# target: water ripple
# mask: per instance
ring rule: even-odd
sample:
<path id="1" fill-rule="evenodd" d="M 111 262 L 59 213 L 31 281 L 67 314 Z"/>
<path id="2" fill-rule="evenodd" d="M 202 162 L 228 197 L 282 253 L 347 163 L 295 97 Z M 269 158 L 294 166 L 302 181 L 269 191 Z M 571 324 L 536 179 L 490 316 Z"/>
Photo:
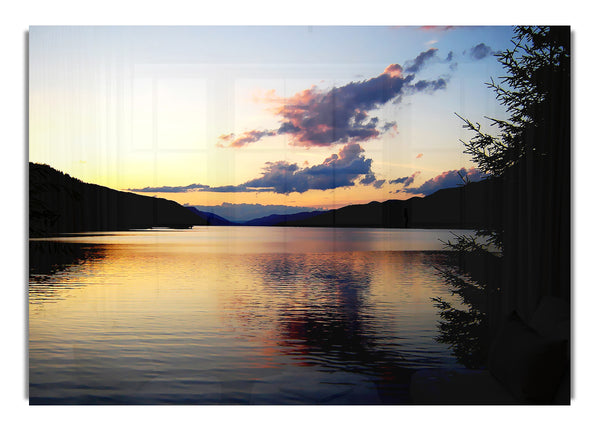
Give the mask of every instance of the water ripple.
<path id="1" fill-rule="evenodd" d="M 87 237 L 78 242 L 76 238 L 31 246 L 29 347 L 30 351 L 30 397 L 33 404 L 120 404 L 187 403 L 192 404 L 405 403 L 409 376 L 417 368 L 451 365 L 455 361 L 446 347 L 435 342 L 438 318 L 429 298 L 433 296 L 451 297 L 433 267 L 450 259 L 444 251 L 407 251 L 381 250 L 373 244 L 382 241 L 382 231 L 375 231 L 373 242 L 366 241 L 369 230 L 359 232 L 361 243 L 354 248 L 336 232 L 339 246 L 304 249 L 305 238 L 298 238 L 298 252 L 289 252 L 302 230 L 287 230 L 288 252 L 282 254 L 265 252 L 262 244 L 249 251 L 224 254 L 208 252 L 201 235 L 204 231 L 170 237 L 163 231 L 156 242 L 144 240 L 146 233 L 100 237 L 96 244 Z M 268 230 L 252 230 L 267 237 Z M 311 245 L 317 240 L 310 234 Z"/>

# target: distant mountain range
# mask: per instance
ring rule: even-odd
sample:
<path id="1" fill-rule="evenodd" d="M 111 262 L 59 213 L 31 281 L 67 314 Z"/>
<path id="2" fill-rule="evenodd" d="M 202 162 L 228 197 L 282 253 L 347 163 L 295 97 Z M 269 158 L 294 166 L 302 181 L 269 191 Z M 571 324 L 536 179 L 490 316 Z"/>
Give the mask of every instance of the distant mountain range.
<path id="1" fill-rule="evenodd" d="M 273 214 L 241 223 L 232 222 L 221 216 L 189 206 L 183 206 L 173 201 L 114 190 L 106 187 L 85 183 L 46 165 L 29 163 L 29 216 L 30 237 L 44 236 L 56 233 L 117 230 L 158 227 L 186 228 L 196 225 L 231 226 L 235 225 L 256 226 L 343 227 L 471 229 L 496 227 L 500 225 L 502 209 L 497 198 L 500 185 L 492 180 L 485 180 L 460 187 L 443 189 L 423 198 L 416 197 L 406 200 L 391 200 L 358 205 L 352 205 L 330 211 L 306 211 L 293 214 Z"/>
<path id="2" fill-rule="evenodd" d="M 193 205 L 185 204 L 184 206 L 193 207 L 202 212 L 214 214 L 231 222 L 244 224 L 252 220 L 263 218 L 276 214 L 281 215 L 290 215 L 304 212 L 323 211 L 326 209 L 315 207 L 284 205 L 249 203 L 236 203 L 224 202 L 219 205 Z"/>
<path id="3" fill-rule="evenodd" d="M 275 226 L 304 220 L 317 215 L 324 213 L 324 211 L 301 212 L 292 214 L 271 214 L 271 215 L 254 219 L 244 222 L 233 222 L 211 212 L 201 211 L 193 206 L 184 206 L 186 208 L 194 213 L 207 219 L 208 225 L 219 226 Z"/>
<path id="4" fill-rule="evenodd" d="M 228 220 L 215 214 L 211 212 L 201 211 L 196 208 L 192 206 L 187 206 L 183 207 L 195 214 L 199 215 L 207 220 L 207 225 L 219 226 L 223 226 L 240 225 L 240 223 L 236 223 Z"/>

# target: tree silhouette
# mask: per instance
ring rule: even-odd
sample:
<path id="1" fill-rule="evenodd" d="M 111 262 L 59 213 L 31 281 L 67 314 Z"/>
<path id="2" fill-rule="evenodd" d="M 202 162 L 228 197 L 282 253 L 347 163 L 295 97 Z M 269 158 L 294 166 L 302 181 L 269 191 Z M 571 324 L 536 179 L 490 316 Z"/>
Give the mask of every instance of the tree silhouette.
<path id="1" fill-rule="evenodd" d="M 497 136 L 482 131 L 480 124 L 459 116 L 464 122 L 463 127 L 474 133 L 473 138 L 466 142 L 464 151 L 490 179 L 495 200 L 502 209 L 500 228 L 477 231 L 477 236 L 461 236 L 446 245 L 462 255 L 460 268 L 454 270 L 468 279 L 477 271 L 477 284 L 485 293 L 487 300 L 474 304 L 470 295 L 457 288 L 460 278 L 448 277 L 448 268 L 442 275 L 463 301 L 471 315 L 460 314 L 434 297 L 434 303 L 440 310 L 442 335 L 440 339 L 452 345 L 454 349 L 463 353 L 463 363 L 473 366 L 484 363 L 480 349 L 460 345 L 467 342 L 484 346 L 497 329 L 503 316 L 515 308 L 525 318 L 530 317 L 542 296 L 549 295 L 570 301 L 570 29 L 566 27 L 515 27 L 510 49 L 496 55 L 506 72 L 497 82 L 492 79 L 488 84 L 501 104 L 506 107 L 508 118 L 503 120 L 486 117 L 499 132 Z M 466 337 L 451 324 L 463 321 L 471 323 L 470 332 L 476 337 Z M 490 329 L 488 333 L 473 328 L 478 323 Z M 479 267 L 468 262 L 479 261 Z M 480 266 L 485 259 L 485 272 Z M 492 254 L 489 245 L 497 249 Z"/>
<path id="2" fill-rule="evenodd" d="M 508 74 L 500 78 L 500 83 L 496 83 L 493 79 L 486 85 L 495 92 L 497 100 L 506 107 L 509 119 L 501 120 L 487 117 L 491 122 L 491 126 L 497 126 L 500 131 L 499 137 L 482 132 L 480 124 L 472 122 L 459 116 L 465 123 L 464 127 L 476 134 L 469 142 L 462 141 L 466 148 L 464 152 L 469 155 L 482 171 L 497 178 L 527 156 L 546 158 L 552 151 L 552 140 L 538 139 L 540 135 L 544 135 L 544 129 L 552 128 L 552 122 L 556 120 L 564 120 L 564 103 L 570 92 L 570 40 L 568 28 L 562 27 L 517 27 L 512 42 L 514 47 L 496 55 Z M 559 127 L 564 127 L 564 121 L 559 121 Z"/>

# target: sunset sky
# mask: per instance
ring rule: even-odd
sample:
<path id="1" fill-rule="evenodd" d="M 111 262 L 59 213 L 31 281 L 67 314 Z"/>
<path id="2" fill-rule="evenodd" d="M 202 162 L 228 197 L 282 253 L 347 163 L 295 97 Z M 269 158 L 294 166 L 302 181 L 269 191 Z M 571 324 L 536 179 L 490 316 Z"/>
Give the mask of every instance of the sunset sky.
<path id="1" fill-rule="evenodd" d="M 494 54 L 511 46 L 512 27 L 296 27 L 31 27 L 29 38 L 29 160 L 44 163 L 84 181 L 165 198 L 192 205 L 219 205 L 224 202 L 330 208 L 351 204 L 421 196 L 461 182 L 456 171 L 461 169 L 476 181 L 480 177 L 459 142 L 470 138 L 455 113 L 489 127 L 484 116 L 505 118 L 504 110 L 485 83 L 504 74 Z"/>

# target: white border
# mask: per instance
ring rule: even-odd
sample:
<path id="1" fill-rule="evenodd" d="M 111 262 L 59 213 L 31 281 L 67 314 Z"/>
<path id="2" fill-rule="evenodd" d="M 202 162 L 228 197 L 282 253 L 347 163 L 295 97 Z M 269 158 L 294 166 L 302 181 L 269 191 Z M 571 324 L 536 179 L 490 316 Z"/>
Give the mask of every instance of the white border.
<path id="1" fill-rule="evenodd" d="M 2 326 L 3 336 L 1 401 L 4 422 L 9 428 L 79 430 L 131 429 L 236 428 L 301 430 L 334 428 L 343 429 L 471 429 L 504 430 L 508 427 L 519 429 L 524 426 L 545 429 L 579 429 L 598 422 L 593 417 L 598 379 L 595 332 L 599 286 L 596 268 L 598 236 L 594 226 L 598 219 L 597 190 L 594 176 L 598 168 L 597 108 L 598 34 L 593 2 L 578 0 L 568 2 L 550 1 L 527 4 L 520 0 L 487 3 L 475 0 L 413 2 L 371 0 L 367 2 L 307 0 L 289 3 L 271 0 L 209 2 L 172 0 L 138 2 L 119 0 L 92 2 L 55 0 L 10 2 L 3 7 L 0 91 L 2 133 L 1 138 L 3 202 L 1 213 L 4 231 L 2 270 L 8 277 L 2 284 Z M 476 407 L 225 407 L 29 407 L 25 398 L 26 311 L 25 182 L 27 154 L 25 124 L 25 33 L 29 25 L 206 25 L 229 24 L 395 25 L 446 24 L 490 25 L 511 24 L 552 24 L 571 25 L 574 33 L 573 59 L 574 223 L 575 373 L 575 398 L 571 407 L 530 407 L 524 408 Z"/>

